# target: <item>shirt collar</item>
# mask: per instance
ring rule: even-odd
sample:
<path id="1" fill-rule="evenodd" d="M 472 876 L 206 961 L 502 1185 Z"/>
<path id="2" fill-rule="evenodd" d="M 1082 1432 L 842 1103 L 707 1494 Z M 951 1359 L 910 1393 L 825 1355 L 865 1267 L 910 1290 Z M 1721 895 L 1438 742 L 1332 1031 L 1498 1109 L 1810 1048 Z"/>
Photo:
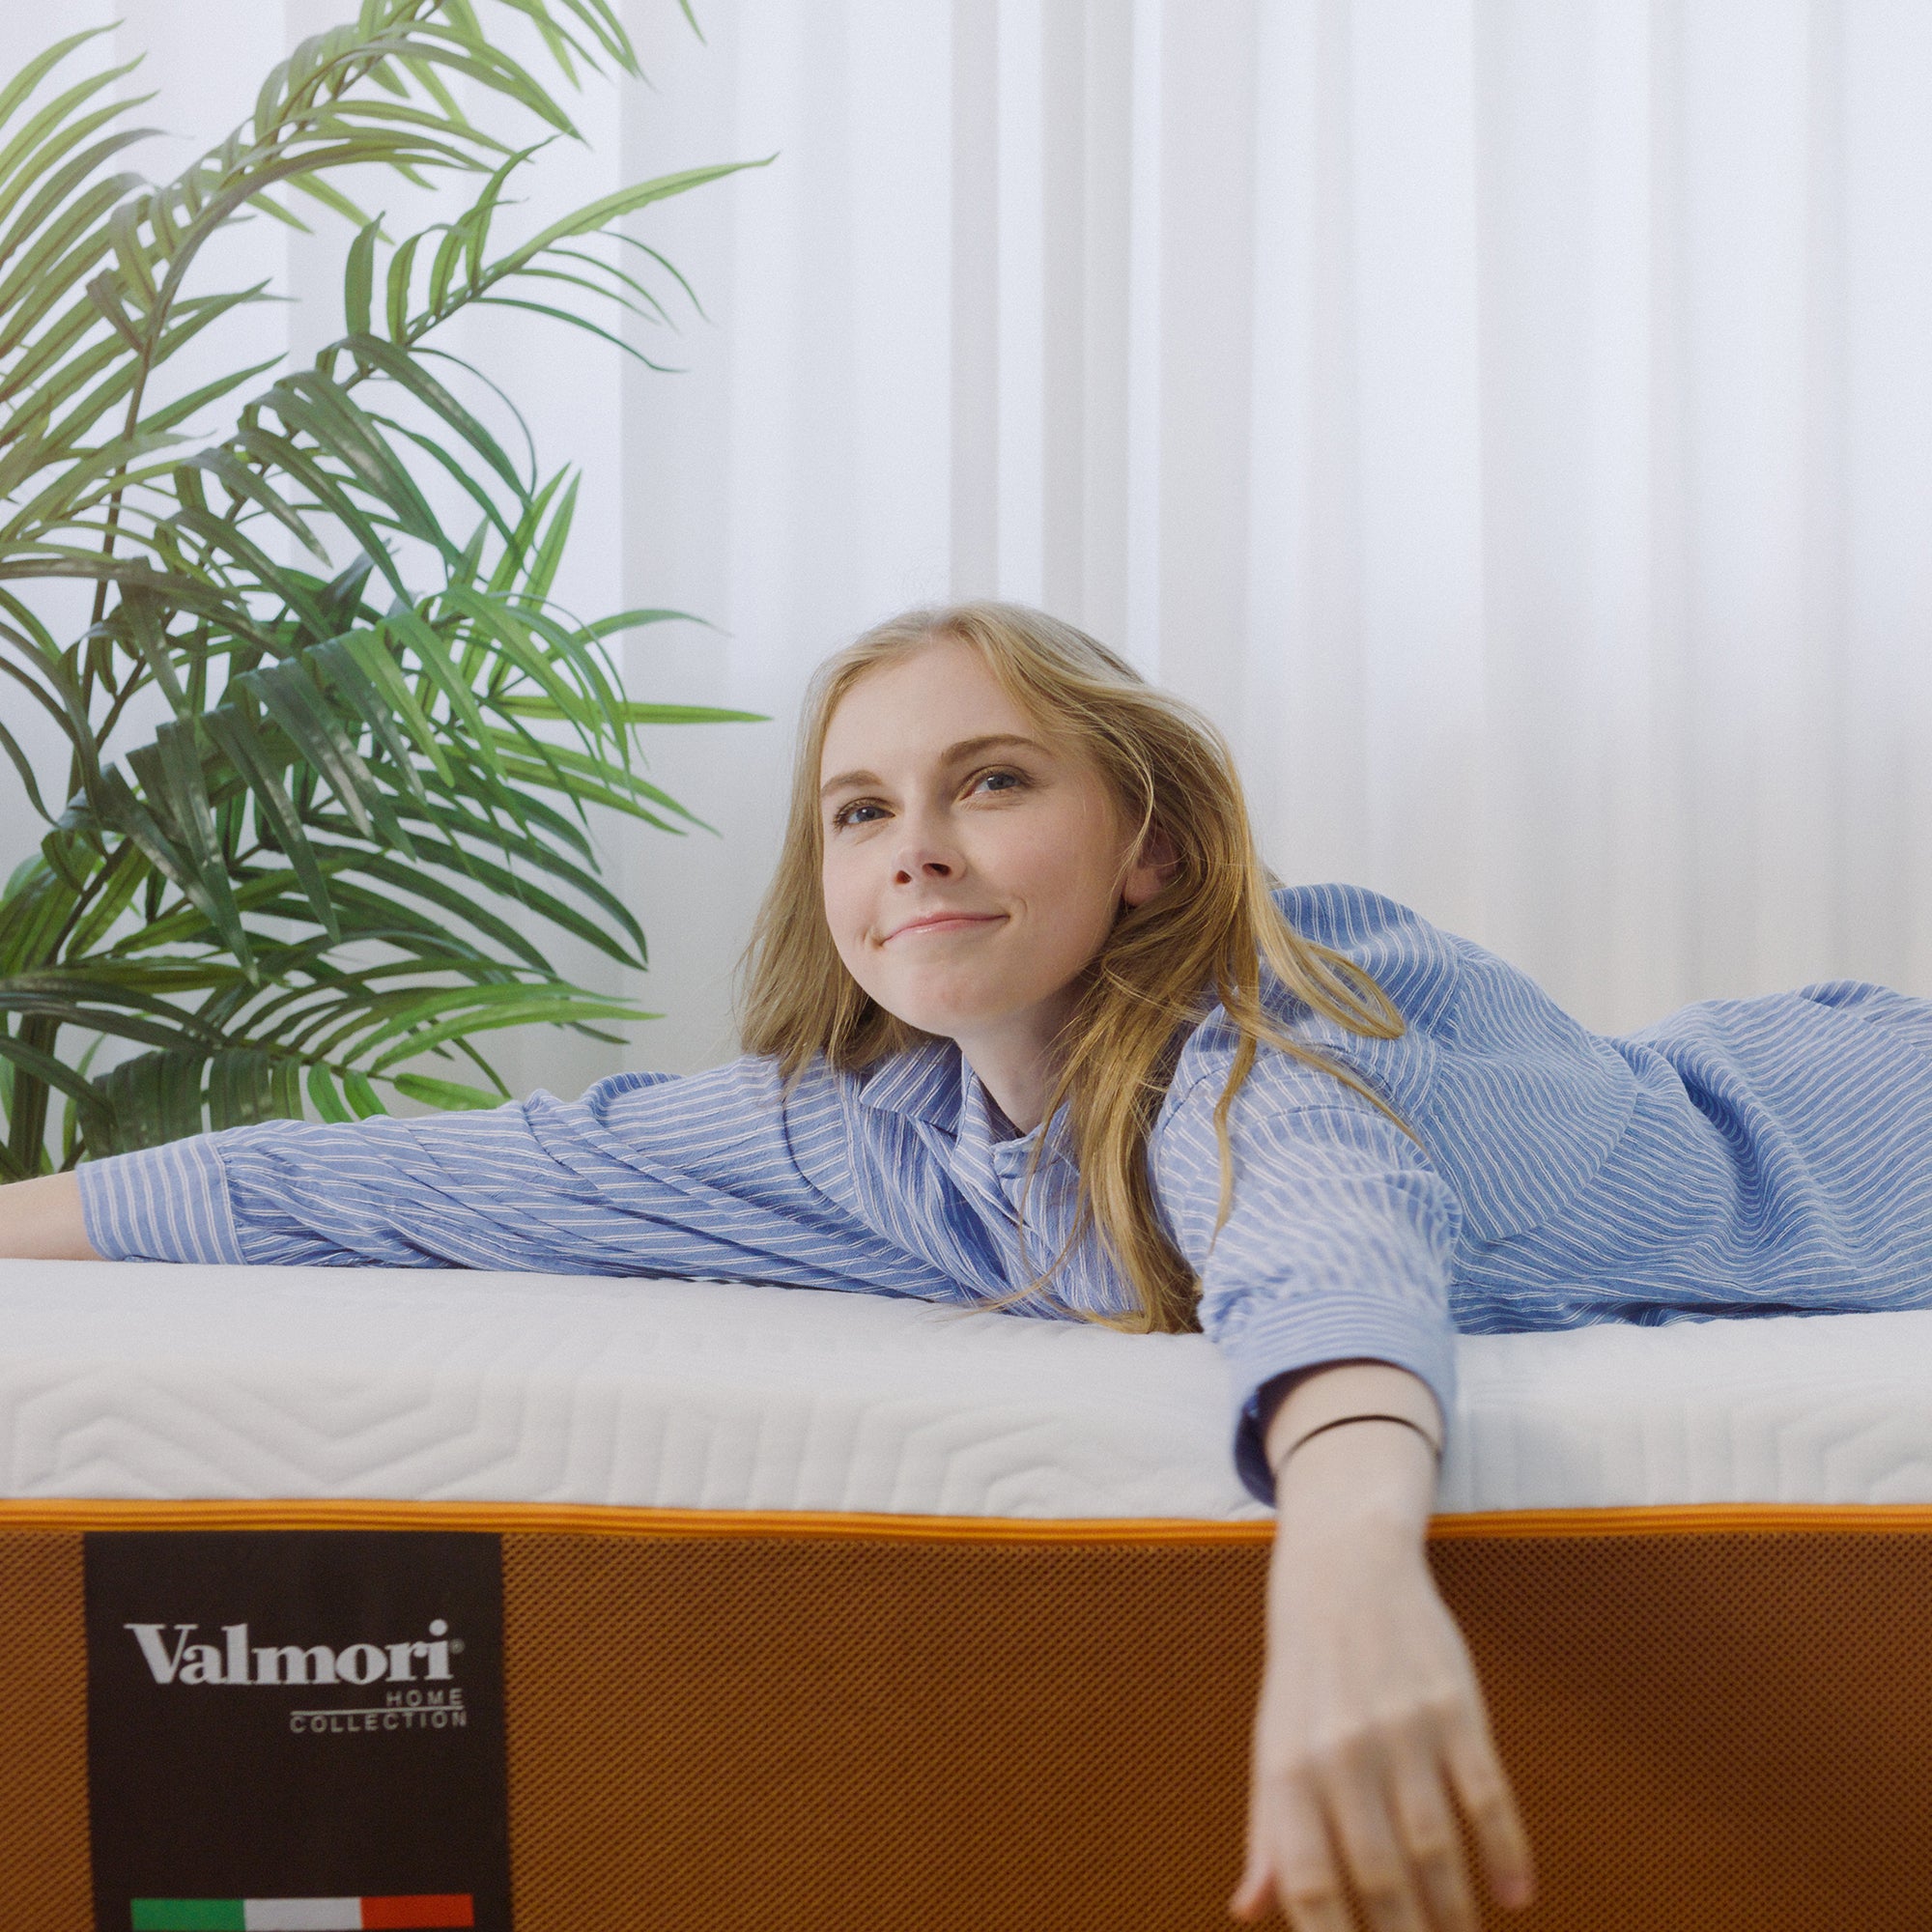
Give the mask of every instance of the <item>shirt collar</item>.
<path id="1" fill-rule="evenodd" d="M 925 1122 L 940 1128 L 958 1141 L 980 1145 L 1002 1171 L 1023 1169 L 1030 1157 L 1037 1137 L 1046 1133 L 1041 1164 L 1065 1158 L 1066 1109 L 1064 1104 L 1048 1125 L 1016 1138 L 996 1139 L 994 1103 L 952 1040 L 933 1038 L 894 1056 L 862 1076 L 858 1096 L 865 1105 Z"/>
<path id="2" fill-rule="evenodd" d="M 956 1132 L 961 1107 L 961 1074 L 966 1070 L 956 1045 L 950 1039 L 929 1039 L 890 1058 L 861 1075 L 858 1095 L 863 1105 L 906 1116 Z"/>

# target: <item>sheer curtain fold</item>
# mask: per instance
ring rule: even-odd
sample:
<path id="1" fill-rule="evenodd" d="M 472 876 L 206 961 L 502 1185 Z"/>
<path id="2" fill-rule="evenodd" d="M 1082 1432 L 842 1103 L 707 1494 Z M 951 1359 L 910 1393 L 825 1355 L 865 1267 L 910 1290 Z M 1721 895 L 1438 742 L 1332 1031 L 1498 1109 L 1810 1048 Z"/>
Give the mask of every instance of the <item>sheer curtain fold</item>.
<path id="1" fill-rule="evenodd" d="M 742 0 L 700 7 L 702 44 L 667 0 L 630 0 L 652 86 L 585 99 L 596 134 L 570 185 L 776 152 L 771 167 L 644 215 L 638 230 L 692 275 L 711 319 L 685 327 L 665 378 L 573 349 L 529 411 L 546 459 L 585 463 L 599 506 L 575 590 L 585 603 L 677 605 L 719 628 L 637 639 L 628 665 L 639 694 L 749 704 L 775 724 L 658 741 L 658 769 L 724 837 L 619 842 L 615 862 L 654 939 L 640 1063 L 692 1067 L 729 1051 L 727 968 L 749 924 L 781 808 L 787 725 L 811 663 L 863 625 L 910 601 L 989 593 L 1043 602 L 1205 706 L 1237 746 L 1268 858 L 1285 875 L 1353 877 L 1510 954 L 1592 1024 L 1634 1026 L 1683 1001 L 1851 973 L 1932 991 L 1932 10 L 1905 0 Z M 259 0 L 176 5 L 131 0 L 119 35 L 212 104 L 209 66 L 232 65 L 238 112 L 264 62 Z M 592 1047 L 530 1042 L 520 1072 L 566 1088 L 601 1069 Z M 65 0 L 31 13 L 37 36 L 106 15 Z M 323 0 L 286 0 L 285 35 L 314 30 Z M 481 347 L 553 359 L 512 325 Z M 290 273 L 305 293 L 334 270 L 298 250 Z"/>

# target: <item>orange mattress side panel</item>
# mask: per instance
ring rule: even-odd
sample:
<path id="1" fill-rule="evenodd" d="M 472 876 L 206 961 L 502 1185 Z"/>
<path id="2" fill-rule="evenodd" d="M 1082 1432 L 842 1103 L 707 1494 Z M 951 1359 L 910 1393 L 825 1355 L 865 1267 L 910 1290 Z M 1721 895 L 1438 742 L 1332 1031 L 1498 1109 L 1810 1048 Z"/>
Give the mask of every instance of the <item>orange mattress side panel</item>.
<path id="1" fill-rule="evenodd" d="M 768 1524 L 686 1534 L 664 1520 L 623 1535 L 526 1526 L 504 1512 L 504 1565 L 512 1876 L 519 1932 L 1000 1932 L 1000 1927 L 1218 1929 L 1239 1859 L 1248 1720 L 1259 1668 L 1264 1539 L 1077 1538 L 792 1532 Z M 1522 1932 L 1809 1932 L 1820 1923 L 1914 1932 L 1932 1923 L 1925 1793 L 1932 1788 L 1932 1536 L 1925 1521 L 1847 1511 L 1804 1522 L 1604 1523 L 1492 1522 L 1435 1542 L 1431 1559 L 1472 1645 L 1538 1856 L 1543 1896 L 1526 1915 L 1486 1920 Z M 0 1525 L 0 1928 L 88 1932 L 85 1680 L 78 1534 Z"/>

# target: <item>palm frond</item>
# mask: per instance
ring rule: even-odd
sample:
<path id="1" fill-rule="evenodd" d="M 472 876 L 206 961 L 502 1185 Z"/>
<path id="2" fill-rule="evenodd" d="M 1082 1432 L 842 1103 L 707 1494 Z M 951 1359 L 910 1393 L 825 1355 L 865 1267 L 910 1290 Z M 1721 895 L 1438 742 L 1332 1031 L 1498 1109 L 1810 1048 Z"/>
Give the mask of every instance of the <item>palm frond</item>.
<path id="1" fill-rule="evenodd" d="M 643 928 L 600 877 L 591 808 L 676 833 L 702 822 L 644 777 L 636 735 L 642 726 L 736 721 L 752 714 L 630 699 L 605 640 L 681 613 L 647 609 L 583 621 L 554 601 L 576 504 L 576 478 L 514 459 L 460 386 L 480 377 L 433 339 L 469 306 L 519 303 L 640 354 L 626 332 L 694 297 L 669 264 L 621 228 L 639 210 L 736 173 L 739 162 L 691 169 L 617 190 L 517 241 L 500 239 L 514 185 L 552 141 L 580 138 L 554 83 L 637 73 L 637 57 L 612 0 L 493 0 L 534 36 L 534 65 L 504 50 L 469 0 L 364 0 L 355 20 L 305 40 L 265 78 L 249 120 L 170 181 L 151 185 L 124 165 L 144 133 L 111 93 L 127 67 L 62 80 L 91 35 L 70 36 L 0 84 L 0 672 L 63 734 L 70 769 L 55 794 L 4 724 L 0 747 L 46 832 L 0 895 L 0 1175 L 274 1116 L 364 1117 L 384 1107 L 376 1084 L 428 1106 L 491 1105 L 504 1091 L 477 1040 L 507 1028 L 545 1023 L 593 1034 L 641 1013 L 560 977 L 539 935 L 561 930 L 627 967 L 645 963 Z M 169 364 L 267 287 L 203 288 L 195 273 L 212 238 L 251 214 L 346 221 L 342 333 L 305 369 L 244 365 L 171 393 Z M 360 193 L 383 170 L 408 185 L 471 181 L 454 218 L 395 237 L 344 187 L 350 170 Z M 81 585 L 92 608 L 73 637 L 55 627 L 59 586 Z M 474 523 L 453 527 L 431 482 L 454 483 Z M 411 1065 L 424 1054 L 481 1075 L 486 1088 Z M 156 696 L 165 722 L 128 739 Z"/>

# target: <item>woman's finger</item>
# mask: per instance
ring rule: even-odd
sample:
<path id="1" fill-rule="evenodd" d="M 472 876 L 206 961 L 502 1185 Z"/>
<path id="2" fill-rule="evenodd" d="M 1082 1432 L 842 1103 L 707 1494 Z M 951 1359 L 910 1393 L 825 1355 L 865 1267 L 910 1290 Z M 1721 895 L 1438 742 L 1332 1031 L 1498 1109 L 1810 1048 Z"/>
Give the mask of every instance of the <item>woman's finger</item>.
<path id="1" fill-rule="evenodd" d="M 1276 1902 L 1294 1932 L 1351 1932 L 1341 1878 L 1321 1810 L 1309 1786 L 1297 1776 L 1286 1774 L 1258 1780 L 1250 1819 L 1247 1864 L 1230 1909 L 1238 1919 L 1260 1918 Z"/>
<path id="2" fill-rule="evenodd" d="M 1426 1902 L 1431 1926 L 1437 1932 L 1477 1932 L 1477 1917 L 1466 1875 L 1462 1843 L 1433 1737 L 1425 1752 L 1405 1753 L 1390 1773 L 1391 1804 L 1405 1856 Z"/>
<path id="3" fill-rule="evenodd" d="M 1367 1921 L 1376 1932 L 1429 1932 L 1412 1874 L 1400 1843 L 1384 1790 L 1384 1769 L 1378 1754 L 1365 1746 L 1350 1749 L 1334 1761 L 1326 1790 L 1330 1821 L 1344 1855 L 1348 1875 Z"/>
<path id="4" fill-rule="evenodd" d="M 1501 1766 L 1478 1695 L 1472 1688 L 1472 1699 L 1445 1727 L 1443 1752 L 1457 1803 L 1470 1824 L 1492 1890 L 1498 1902 L 1509 1909 L 1528 1905 L 1534 1893 L 1534 1874 L 1527 1836 L 1513 1793 Z"/>

